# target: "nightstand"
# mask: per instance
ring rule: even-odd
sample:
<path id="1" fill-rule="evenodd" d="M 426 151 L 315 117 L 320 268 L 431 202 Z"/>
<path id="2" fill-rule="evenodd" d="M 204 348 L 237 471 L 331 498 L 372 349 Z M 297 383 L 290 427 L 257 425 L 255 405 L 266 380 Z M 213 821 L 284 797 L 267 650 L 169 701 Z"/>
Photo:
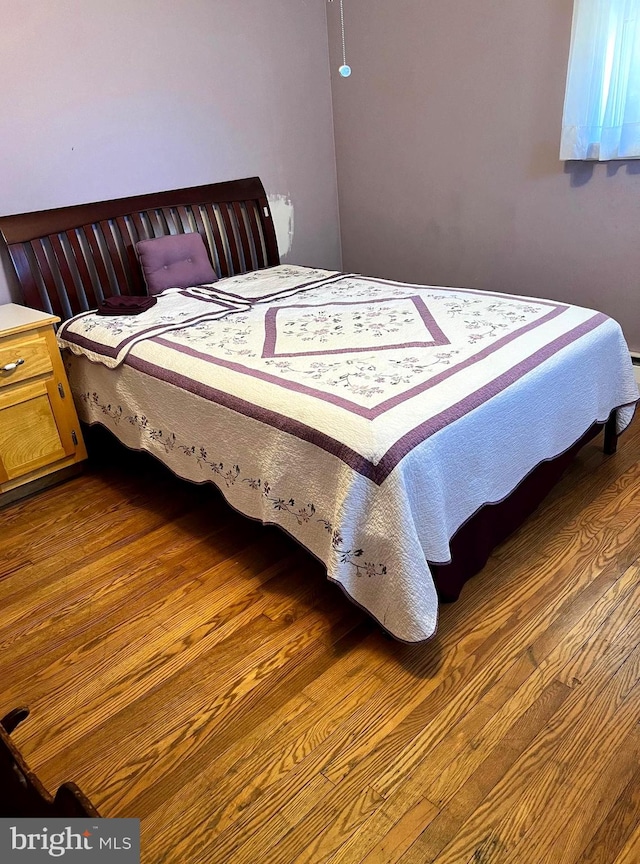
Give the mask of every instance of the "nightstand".
<path id="1" fill-rule="evenodd" d="M 0 305 L 0 506 L 42 487 L 61 480 L 86 457 L 86 451 L 53 327 L 60 319 L 54 316 L 14 304 Z"/>

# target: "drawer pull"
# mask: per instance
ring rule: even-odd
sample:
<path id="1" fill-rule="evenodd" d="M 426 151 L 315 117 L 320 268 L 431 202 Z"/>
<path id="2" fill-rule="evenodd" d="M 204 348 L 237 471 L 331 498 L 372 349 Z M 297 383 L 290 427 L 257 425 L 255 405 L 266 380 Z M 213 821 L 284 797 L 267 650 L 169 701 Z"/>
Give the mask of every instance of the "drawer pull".
<path id="1" fill-rule="evenodd" d="M 9 363 L 4 365 L 5 366 L 0 367 L 0 371 L 9 372 L 14 370 L 25 362 L 21 357 L 14 362 Z"/>

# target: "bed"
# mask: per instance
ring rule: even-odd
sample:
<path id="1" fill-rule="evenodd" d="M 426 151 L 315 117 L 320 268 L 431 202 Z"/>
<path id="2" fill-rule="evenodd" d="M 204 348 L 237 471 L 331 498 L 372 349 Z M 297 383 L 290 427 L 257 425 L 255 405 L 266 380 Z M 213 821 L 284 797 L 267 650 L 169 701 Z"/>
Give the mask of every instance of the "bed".
<path id="1" fill-rule="evenodd" d="M 59 338 L 80 417 L 85 423 L 105 425 L 126 447 L 150 452 L 186 481 L 214 483 L 232 506 L 247 516 L 280 526 L 324 563 L 329 577 L 397 639 L 413 643 L 428 639 L 436 632 L 439 602 L 455 600 L 466 580 L 483 567 L 492 548 L 527 518 L 558 479 L 579 448 L 604 428 L 606 452 L 614 452 L 617 438 L 631 420 L 638 395 L 628 350 L 619 324 L 601 313 L 549 300 L 493 292 L 420 285 L 280 263 L 270 206 L 259 178 L 248 179 L 2 218 L 0 225 L 26 304 L 60 316 Z M 153 307 L 135 316 L 101 316 L 92 312 L 108 297 L 145 295 L 146 288 L 135 249 L 138 240 L 190 233 L 201 235 L 218 280 L 204 285 L 165 289 Z"/>

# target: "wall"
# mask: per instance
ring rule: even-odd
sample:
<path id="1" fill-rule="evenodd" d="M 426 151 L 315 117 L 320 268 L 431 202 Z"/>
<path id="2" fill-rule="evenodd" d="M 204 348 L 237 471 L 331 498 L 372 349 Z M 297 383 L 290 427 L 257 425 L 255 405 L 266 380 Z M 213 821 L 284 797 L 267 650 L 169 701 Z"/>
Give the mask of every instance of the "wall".
<path id="1" fill-rule="evenodd" d="M 23 212 L 255 175 L 260 175 L 272 201 L 281 247 L 289 261 L 336 268 L 340 261 L 325 0 L 111 0 L 107 3 L 92 0 L 28 1 L 3 5 L 0 44 L 0 215 Z M 12 274 L 5 261 L 0 276 L 0 303 L 9 301 Z"/>
<path id="2" fill-rule="evenodd" d="M 344 81 L 335 74 L 341 60 L 338 2 L 328 7 L 343 258 L 344 269 L 434 284 L 460 285 L 554 298 L 600 309 L 621 321 L 631 348 L 640 351 L 640 162 L 589 165 L 559 162 L 559 143 L 573 0 L 393 0 L 345 0 L 347 59 L 354 73 Z"/>

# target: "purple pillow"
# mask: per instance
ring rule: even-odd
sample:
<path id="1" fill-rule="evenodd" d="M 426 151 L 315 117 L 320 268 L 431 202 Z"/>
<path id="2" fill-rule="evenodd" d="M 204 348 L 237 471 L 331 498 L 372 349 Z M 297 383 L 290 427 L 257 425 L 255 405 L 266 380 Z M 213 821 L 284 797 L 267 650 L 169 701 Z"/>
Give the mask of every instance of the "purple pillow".
<path id="1" fill-rule="evenodd" d="M 149 294 L 155 295 L 168 288 L 183 288 L 216 282 L 218 278 L 211 265 L 203 239 L 199 233 L 167 235 L 153 239 L 138 241 L 136 247 L 143 271 Z"/>

